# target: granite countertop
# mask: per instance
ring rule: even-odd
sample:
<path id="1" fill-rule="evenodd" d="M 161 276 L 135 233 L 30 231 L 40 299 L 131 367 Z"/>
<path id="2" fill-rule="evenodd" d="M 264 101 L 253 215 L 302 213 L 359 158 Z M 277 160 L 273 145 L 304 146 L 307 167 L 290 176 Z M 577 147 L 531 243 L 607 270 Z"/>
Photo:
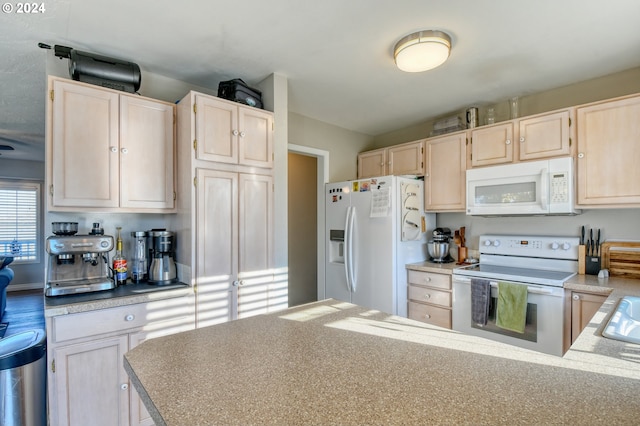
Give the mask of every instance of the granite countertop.
<path id="1" fill-rule="evenodd" d="M 145 283 L 130 283 L 123 286 L 119 286 L 114 289 L 74 295 L 57 296 L 53 297 L 45 297 L 45 317 L 50 317 L 60 315 L 83 312 L 120 306 L 142 303 L 176 297 L 182 297 L 193 293 L 193 288 L 186 284 L 180 283 L 165 285 L 152 285 Z"/>
<path id="2" fill-rule="evenodd" d="M 266 424 L 358 424 L 630 424 L 640 419 L 640 405 L 637 400 L 640 390 L 640 345 L 625 344 L 627 357 L 608 358 L 585 346 L 572 347 L 565 357 L 557 357 L 499 343 L 330 299 L 277 312 L 243 319 L 146 341 L 126 354 L 123 365 L 157 425 Z"/>

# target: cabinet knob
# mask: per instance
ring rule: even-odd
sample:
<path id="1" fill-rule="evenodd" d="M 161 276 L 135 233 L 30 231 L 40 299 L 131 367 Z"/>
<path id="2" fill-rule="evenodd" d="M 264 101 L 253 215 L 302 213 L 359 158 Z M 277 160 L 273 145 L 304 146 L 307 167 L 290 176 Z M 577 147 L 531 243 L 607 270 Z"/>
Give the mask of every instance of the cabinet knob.
<path id="1" fill-rule="evenodd" d="M 430 298 L 430 294 L 425 294 L 424 298 L 425 296 L 425 299 L 429 299 Z"/>
<path id="2" fill-rule="evenodd" d="M 126 390 L 128 389 L 128 385 L 127 383 L 123 383 L 122 385 L 121 383 L 121 388 L 122 390 Z"/>
<path id="3" fill-rule="evenodd" d="M 117 152 L 117 148 L 113 146 L 109 148 L 111 149 L 109 150 L 113 153 L 116 153 Z"/>
<path id="4" fill-rule="evenodd" d="M 580 296 L 576 294 L 575 293 L 572 297 L 572 299 L 577 301 L 580 300 Z"/>
<path id="5" fill-rule="evenodd" d="M 424 280 L 424 282 L 429 282 L 431 281 L 431 277 L 425 277 Z"/>
<path id="6" fill-rule="evenodd" d="M 523 143 L 525 142 L 525 138 L 524 137 L 520 137 L 520 142 Z"/>
<path id="7" fill-rule="evenodd" d="M 128 149 L 126 148 L 122 148 L 121 151 L 122 154 L 128 154 Z"/>
<path id="8" fill-rule="evenodd" d="M 245 284 L 244 280 L 240 280 L 239 282 L 239 286 L 243 286 Z"/>
<path id="9" fill-rule="evenodd" d="M 423 316 L 427 319 L 430 319 L 431 318 L 430 314 L 425 314 L 425 316 Z"/>
<path id="10" fill-rule="evenodd" d="M 129 314 L 125 316 L 125 321 L 129 322 L 134 320 L 135 318 L 136 317 L 132 314 Z"/>
<path id="11" fill-rule="evenodd" d="M 506 145 L 510 145 L 511 144 L 511 140 L 507 139 L 505 143 Z"/>
<path id="12" fill-rule="evenodd" d="M 245 136 L 245 132 L 243 131 L 241 132 L 240 133 L 240 137 L 244 138 Z"/>
<path id="13" fill-rule="evenodd" d="M 584 152 L 583 154 L 582 152 L 578 154 L 578 158 L 583 158 L 584 156 Z"/>
<path id="14" fill-rule="evenodd" d="M 237 129 L 236 131 L 235 128 L 232 132 L 233 136 L 238 136 L 239 133 Z"/>
<path id="15" fill-rule="evenodd" d="M 236 287 L 239 286 L 239 282 L 238 280 L 234 280 L 232 283 L 232 285 Z"/>

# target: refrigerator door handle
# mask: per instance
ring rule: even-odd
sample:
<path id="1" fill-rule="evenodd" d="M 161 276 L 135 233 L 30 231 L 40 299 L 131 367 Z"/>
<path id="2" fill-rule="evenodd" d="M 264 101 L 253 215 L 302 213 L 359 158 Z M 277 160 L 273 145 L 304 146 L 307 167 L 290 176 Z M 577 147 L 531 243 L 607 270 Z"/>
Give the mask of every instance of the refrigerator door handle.
<path id="1" fill-rule="evenodd" d="M 351 212 L 349 220 L 348 233 L 349 236 L 348 249 L 347 249 L 349 253 L 348 280 L 350 284 L 350 291 L 354 293 L 356 292 L 356 282 L 355 278 L 354 251 L 354 225 L 356 213 L 356 208 L 351 206 Z"/>
<path id="2" fill-rule="evenodd" d="M 351 242 L 350 232 L 349 227 L 352 207 L 348 207 L 345 221 L 344 244 L 344 262 L 346 283 L 348 291 L 351 292 L 350 273 L 350 251 L 349 247 Z"/>

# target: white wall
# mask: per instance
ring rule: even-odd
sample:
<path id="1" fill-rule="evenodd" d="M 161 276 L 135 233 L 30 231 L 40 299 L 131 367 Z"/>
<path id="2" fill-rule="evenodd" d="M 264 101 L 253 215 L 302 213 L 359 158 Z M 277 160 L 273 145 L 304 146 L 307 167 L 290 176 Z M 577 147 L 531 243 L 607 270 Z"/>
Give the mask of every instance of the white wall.
<path id="1" fill-rule="evenodd" d="M 329 181 L 332 182 L 355 179 L 357 175 L 357 154 L 365 150 L 373 142 L 373 137 L 338 127 L 294 113 L 289 112 L 289 143 L 330 151 Z"/>

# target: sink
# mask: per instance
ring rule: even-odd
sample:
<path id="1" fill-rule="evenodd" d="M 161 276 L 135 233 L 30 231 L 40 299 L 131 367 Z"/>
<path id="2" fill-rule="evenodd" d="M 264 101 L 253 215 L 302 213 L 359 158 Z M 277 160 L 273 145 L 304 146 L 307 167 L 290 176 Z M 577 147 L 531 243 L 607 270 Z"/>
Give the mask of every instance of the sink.
<path id="1" fill-rule="evenodd" d="M 640 297 L 630 296 L 624 296 L 620 301 L 616 309 L 611 317 L 602 333 L 606 337 L 613 339 L 640 344 Z"/>

